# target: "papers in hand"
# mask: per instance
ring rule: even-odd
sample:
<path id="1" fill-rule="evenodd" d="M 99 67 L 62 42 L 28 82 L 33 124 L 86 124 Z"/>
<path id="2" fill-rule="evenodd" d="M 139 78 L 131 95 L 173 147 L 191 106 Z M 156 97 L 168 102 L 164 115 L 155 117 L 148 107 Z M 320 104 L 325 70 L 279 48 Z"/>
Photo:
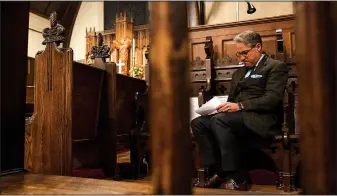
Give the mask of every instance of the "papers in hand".
<path id="1" fill-rule="evenodd" d="M 214 97 L 210 100 L 204 104 L 199 108 L 196 110 L 194 111 L 198 114 L 202 116 L 210 115 L 218 113 L 216 109 L 219 105 L 227 101 L 228 96 L 224 96 L 222 97 Z"/>

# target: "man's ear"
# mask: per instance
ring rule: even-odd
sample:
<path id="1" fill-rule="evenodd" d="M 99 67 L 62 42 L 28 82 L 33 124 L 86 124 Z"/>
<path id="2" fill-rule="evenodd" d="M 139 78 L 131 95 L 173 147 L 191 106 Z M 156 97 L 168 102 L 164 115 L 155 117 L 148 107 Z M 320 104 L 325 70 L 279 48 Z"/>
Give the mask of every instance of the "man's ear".
<path id="1" fill-rule="evenodd" d="M 260 53 L 262 50 L 262 46 L 259 42 L 256 46 L 257 49 Z"/>

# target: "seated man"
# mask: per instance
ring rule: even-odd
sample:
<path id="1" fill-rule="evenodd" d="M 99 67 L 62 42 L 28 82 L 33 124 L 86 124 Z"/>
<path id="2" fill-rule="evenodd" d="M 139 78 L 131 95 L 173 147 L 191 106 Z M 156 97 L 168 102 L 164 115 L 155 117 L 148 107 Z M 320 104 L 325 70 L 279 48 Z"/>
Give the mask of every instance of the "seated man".
<path id="1" fill-rule="evenodd" d="M 262 53 L 262 42 L 261 37 L 257 32 L 251 31 L 245 31 L 234 38 L 237 49 L 237 56 L 245 66 L 236 70 L 232 77 L 232 81 L 228 101 L 217 108 L 218 114 L 206 116 L 201 116 L 195 119 L 191 122 L 191 126 L 195 139 L 199 146 L 202 162 L 207 169 L 208 167 L 211 176 L 205 186 L 208 188 L 215 188 L 221 186 L 228 189 L 246 190 L 249 183 L 249 177 L 248 172 L 244 169 L 241 159 L 241 152 L 250 150 L 258 147 L 263 141 L 268 141 L 281 131 L 283 115 L 283 97 L 288 77 L 288 69 L 286 64 L 268 57 Z"/>

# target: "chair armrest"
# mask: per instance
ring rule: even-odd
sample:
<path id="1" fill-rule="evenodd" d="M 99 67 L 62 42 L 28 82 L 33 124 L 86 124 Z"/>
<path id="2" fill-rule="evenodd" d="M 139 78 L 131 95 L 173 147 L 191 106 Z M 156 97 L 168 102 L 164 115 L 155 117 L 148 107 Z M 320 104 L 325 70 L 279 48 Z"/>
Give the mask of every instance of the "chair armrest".
<path id="1" fill-rule="evenodd" d="M 136 92 L 135 97 L 135 103 L 137 108 L 140 107 L 144 109 L 145 110 L 147 110 L 143 112 L 147 112 L 148 110 L 148 97 L 149 99 L 148 91 L 146 91 L 142 93 L 138 92 Z"/>
<path id="2" fill-rule="evenodd" d="M 202 87 L 202 88 L 199 89 L 198 99 L 198 103 L 199 107 L 208 101 L 213 98 L 213 96 L 211 90 L 211 89 L 206 88 L 206 89 Z"/>
<path id="3" fill-rule="evenodd" d="M 149 129 L 147 124 L 149 112 L 148 95 L 148 91 L 146 91 L 142 93 L 136 92 L 135 95 L 134 99 L 135 103 L 135 127 L 132 131 L 131 129 L 131 135 L 137 135 L 137 137 L 138 137 L 140 133 L 149 133 Z"/>

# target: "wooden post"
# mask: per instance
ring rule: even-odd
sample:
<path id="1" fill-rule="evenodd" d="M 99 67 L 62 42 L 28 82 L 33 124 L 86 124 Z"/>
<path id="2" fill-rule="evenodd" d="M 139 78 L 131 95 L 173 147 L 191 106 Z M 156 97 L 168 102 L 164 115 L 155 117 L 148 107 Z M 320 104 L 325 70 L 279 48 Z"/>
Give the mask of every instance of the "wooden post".
<path id="1" fill-rule="evenodd" d="M 303 194 L 336 194 L 336 165 L 336 121 L 337 117 L 336 112 L 336 85 L 337 79 L 336 74 L 337 58 L 336 60 L 337 48 L 337 44 L 336 40 L 337 36 L 337 16 L 335 12 L 337 6 L 337 2 L 295 2 L 296 24 L 296 55 L 299 77 L 299 120 L 301 133 L 300 137 L 301 157 L 301 178 L 303 190 Z"/>
<path id="2" fill-rule="evenodd" d="M 192 163 L 191 152 L 191 139 L 189 133 L 189 96 L 188 63 L 188 54 L 189 50 L 188 45 L 187 22 L 187 2 L 152 2 L 152 36 L 153 40 L 150 53 L 150 60 L 151 64 L 150 69 L 150 126 L 152 139 L 153 163 L 153 186 L 154 194 L 191 194 L 191 167 Z"/>
<path id="3" fill-rule="evenodd" d="M 0 173 L 4 173 L 17 171 L 22 171 L 24 166 L 24 145 L 25 123 L 25 108 L 26 86 L 27 62 L 28 31 L 29 17 L 29 2 L 0 2 L 0 32 L 1 38 L 0 43 L 1 85 L 1 141 L 0 139 L 1 147 L 1 164 Z"/>

